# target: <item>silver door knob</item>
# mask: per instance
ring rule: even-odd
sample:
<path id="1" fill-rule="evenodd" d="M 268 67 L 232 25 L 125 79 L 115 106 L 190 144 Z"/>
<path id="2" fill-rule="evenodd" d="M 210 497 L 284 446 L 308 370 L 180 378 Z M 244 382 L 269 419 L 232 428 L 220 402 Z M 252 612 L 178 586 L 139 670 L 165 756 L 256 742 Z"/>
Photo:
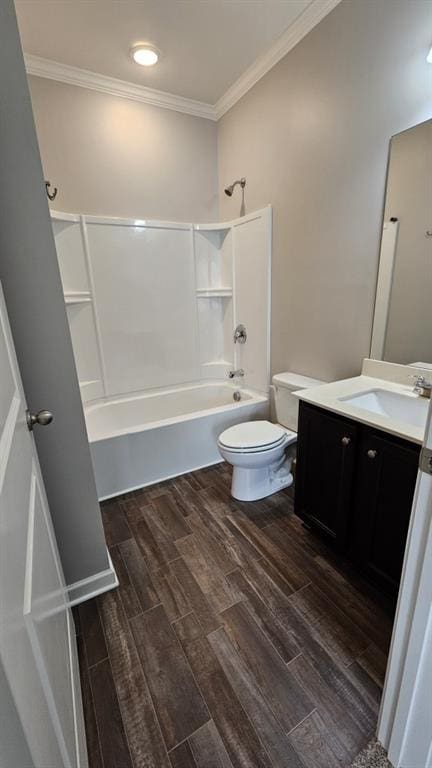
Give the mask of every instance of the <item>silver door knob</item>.
<path id="1" fill-rule="evenodd" d="M 375 459 L 377 455 L 377 451 L 372 449 L 371 449 L 367 451 L 367 455 L 369 459 Z"/>
<path id="2" fill-rule="evenodd" d="M 49 425 L 53 420 L 53 415 L 50 411 L 46 410 L 41 410 L 35 414 L 33 414 L 27 409 L 26 414 L 27 425 L 30 432 L 36 424 L 43 426 Z"/>
<path id="3" fill-rule="evenodd" d="M 342 445 L 344 446 L 348 446 L 351 442 L 351 438 L 347 436 L 344 436 L 341 441 Z"/>

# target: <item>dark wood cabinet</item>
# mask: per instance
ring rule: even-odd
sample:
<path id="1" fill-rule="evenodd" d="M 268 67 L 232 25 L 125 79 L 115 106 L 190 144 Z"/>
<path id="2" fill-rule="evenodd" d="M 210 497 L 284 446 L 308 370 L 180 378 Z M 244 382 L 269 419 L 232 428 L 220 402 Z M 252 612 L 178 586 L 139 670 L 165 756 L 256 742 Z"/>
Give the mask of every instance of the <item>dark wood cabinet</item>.
<path id="1" fill-rule="evenodd" d="M 300 407 L 299 424 L 295 504 L 297 513 L 304 521 L 317 527 L 328 536 L 332 538 L 340 549 L 345 546 L 347 534 L 347 521 L 346 510 L 350 503 L 355 463 L 355 454 L 358 430 L 357 425 L 333 415 L 329 412 L 309 407 Z"/>
<path id="2" fill-rule="evenodd" d="M 389 591 L 396 592 L 399 584 L 408 529 L 419 460 L 419 449 L 414 445 L 365 428 L 358 445 L 357 474 L 352 511 L 352 519 L 349 542 L 351 555 L 366 573 Z"/>
<path id="3" fill-rule="evenodd" d="M 295 503 L 295 512 L 309 525 L 322 532 L 342 551 L 358 564 L 364 573 L 389 592 L 396 593 L 399 583 L 418 467 L 420 446 L 305 403 L 300 403 Z"/>

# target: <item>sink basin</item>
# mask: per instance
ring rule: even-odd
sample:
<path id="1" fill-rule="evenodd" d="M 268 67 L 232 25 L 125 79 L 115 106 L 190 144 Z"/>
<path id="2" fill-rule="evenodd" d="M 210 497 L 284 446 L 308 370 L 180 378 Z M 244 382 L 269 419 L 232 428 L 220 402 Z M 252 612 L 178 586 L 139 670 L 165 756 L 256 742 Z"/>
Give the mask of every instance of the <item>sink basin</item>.
<path id="1" fill-rule="evenodd" d="M 396 421 L 405 423 L 411 426 L 423 428 L 425 427 L 429 403 L 428 399 L 420 397 L 416 395 L 400 393 L 382 389 L 375 389 L 339 399 L 361 409 L 389 418 Z"/>

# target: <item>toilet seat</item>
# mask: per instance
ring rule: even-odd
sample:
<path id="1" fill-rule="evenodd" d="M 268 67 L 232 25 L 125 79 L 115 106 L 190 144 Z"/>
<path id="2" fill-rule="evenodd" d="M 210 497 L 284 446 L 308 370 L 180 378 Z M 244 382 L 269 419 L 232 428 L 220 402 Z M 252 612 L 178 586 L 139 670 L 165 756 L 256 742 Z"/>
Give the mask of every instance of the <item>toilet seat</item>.
<path id="1" fill-rule="evenodd" d="M 296 435 L 284 429 L 278 425 L 262 420 L 264 421 L 254 421 L 242 423 L 229 428 L 220 435 L 218 442 L 220 446 L 233 453 L 245 453 L 266 452 L 283 445 L 296 439 Z"/>

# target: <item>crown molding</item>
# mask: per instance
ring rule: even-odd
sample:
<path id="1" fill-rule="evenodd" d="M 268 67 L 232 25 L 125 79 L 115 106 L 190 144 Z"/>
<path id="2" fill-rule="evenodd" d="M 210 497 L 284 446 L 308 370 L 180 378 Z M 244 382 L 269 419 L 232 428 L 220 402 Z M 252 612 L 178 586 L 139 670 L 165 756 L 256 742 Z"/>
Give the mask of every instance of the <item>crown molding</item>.
<path id="1" fill-rule="evenodd" d="M 153 105 L 159 107 L 176 111 L 211 120 L 217 120 L 214 106 L 208 104 L 118 79 L 30 54 L 24 54 L 26 70 L 28 74 L 124 98 Z"/>
<path id="2" fill-rule="evenodd" d="M 298 16 L 285 32 L 266 53 L 257 59 L 224 94 L 215 105 L 216 120 L 218 120 L 230 109 L 274 66 L 306 36 L 317 24 L 339 4 L 342 0 L 314 0 L 311 4 Z"/>
<path id="3" fill-rule="evenodd" d="M 319 22 L 339 4 L 342 0 L 313 0 L 310 4 L 268 51 L 251 65 L 214 105 L 143 86 L 30 54 L 24 54 L 27 74 L 49 79 L 132 100 L 214 121 L 218 120 L 230 109 L 276 64 L 306 36 Z"/>

